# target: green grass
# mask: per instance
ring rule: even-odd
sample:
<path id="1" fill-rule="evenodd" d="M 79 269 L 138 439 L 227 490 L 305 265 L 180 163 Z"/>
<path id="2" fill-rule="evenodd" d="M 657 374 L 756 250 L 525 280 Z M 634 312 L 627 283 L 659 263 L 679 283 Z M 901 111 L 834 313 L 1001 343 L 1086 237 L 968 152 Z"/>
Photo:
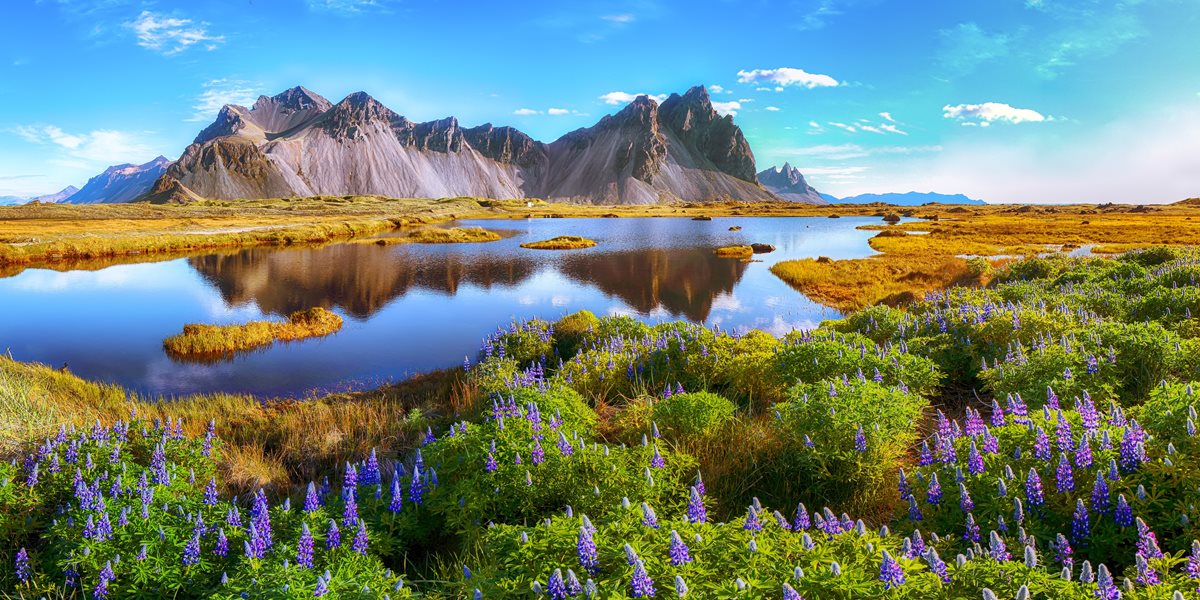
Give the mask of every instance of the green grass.
<path id="1" fill-rule="evenodd" d="M 184 326 L 183 333 L 164 340 L 164 348 L 169 354 L 179 357 L 202 357 L 223 356 L 270 345 L 278 341 L 290 341 L 330 335 L 340 330 L 343 324 L 343 318 L 325 308 L 315 307 L 310 309 L 292 312 L 285 322 L 256 321 L 244 324 L 224 325 L 189 324 Z"/>

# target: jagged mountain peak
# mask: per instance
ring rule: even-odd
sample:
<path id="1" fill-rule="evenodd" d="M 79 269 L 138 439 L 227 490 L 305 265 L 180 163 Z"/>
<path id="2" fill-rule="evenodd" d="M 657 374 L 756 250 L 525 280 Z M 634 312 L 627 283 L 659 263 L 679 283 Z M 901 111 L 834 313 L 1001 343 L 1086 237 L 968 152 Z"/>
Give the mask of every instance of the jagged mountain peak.
<path id="1" fill-rule="evenodd" d="M 827 203 L 818 191 L 809 184 L 799 169 L 786 162 L 781 166 L 769 167 L 758 174 L 758 179 L 763 186 L 783 198 L 788 200 L 821 204 Z"/>
<path id="2" fill-rule="evenodd" d="M 332 107 L 332 103 L 322 96 L 313 92 L 302 86 L 297 86 L 286 90 L 274 96 L 268 97 L 264 95 L 259 97 L 252 110 L 256 110 L 271 104 L 294 111 L 314 109 L 321 111 L 327 110 Z"/>

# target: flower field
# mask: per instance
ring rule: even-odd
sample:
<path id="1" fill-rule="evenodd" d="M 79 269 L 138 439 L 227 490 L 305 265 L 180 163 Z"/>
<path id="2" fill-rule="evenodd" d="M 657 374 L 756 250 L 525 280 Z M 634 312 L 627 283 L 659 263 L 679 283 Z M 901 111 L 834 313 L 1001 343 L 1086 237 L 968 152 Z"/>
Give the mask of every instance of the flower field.
<path id="1" fill-rule="evenodd" d="M 498 329 L 462 367 L 479 397 L 403 452 L 371 453 L 308 484 L 232 496 L 221 479 L 222 425 L 129 417 L 88 427 L 64 427 L 0 466 L 0 586 L 11 597 L 46 598 L 679 598 L 971 598 L 1168 599 L 1200 597 L 1200 448 L 1196 409 L 1200 378 L 1200 253 L 1158 249 L 1107 259 L 1034 258 L 1004 265 L 986 288 L 950 288 L 903 309 L 876 306 L 783 338 L 672 322 L 650 326 L 630 318 L 576 313 L 553 323 L 533 320 Z"/>

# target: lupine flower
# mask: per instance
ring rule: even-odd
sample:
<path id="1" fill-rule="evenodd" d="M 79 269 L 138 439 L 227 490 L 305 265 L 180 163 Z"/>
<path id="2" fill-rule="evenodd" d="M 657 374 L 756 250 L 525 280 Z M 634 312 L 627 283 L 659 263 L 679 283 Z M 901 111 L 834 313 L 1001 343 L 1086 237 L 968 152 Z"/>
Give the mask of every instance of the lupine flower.
<path id="1" fill-rule="evenodd" d="M 205 487 L 203 502 L 206 506 L 216 506 L 218 498 L 215 476 L 209 480 L 211 481 Z"/>
<path id="2" fill-rule="evenodd" d="M 754 506 L 748 507 L 748 514 L 742 529 L 753 532 L 758 532 L 762 530 L 762 525 L 759 518 L 758 512 Z"/>
<path id="3" fill-rule="evenodd" d="M 670 561 L 673 566 L 679 567 L 692 561 L 690 556 L 689 549 L 677 532 L 672 529 L 669 550 Z"/>
<path id="4" fill-rule="evenodd" d="M 1129 527 L 1134 525 L 1134 518 L 1132 510 L 1124 495 L 1125 494 L 1119 494 L 1117 504 L 1114 514 L 1114 520 L 1119 527 Z"/>
<path id="5" fill-rule="evenodd" d="M 98 576 L 98 582 L 92 593 L 93 598 L 97 600 L 102 600 L 108 597 L 109 589 L 109 584 L 115 577 L 112 567 L 111 560 L 105 564 Z"/>
<path id="6" fill-rule="evenodd" d="M 348 494 L 345 499 L 343 514 L 342 527 L 347 528 L 353 527 L 358 522 L 358 512 L 356 499 L 353 494 Z"/>
<path id="7" fill-rule="evenodd" d="M 867 449 L 867 445 L 865 435 L 861 424 L 859 424 L 854 439 L 854 447 L 857 452 L 865 452 Z"/>
<path id="8" fill-rule="evenodd" d="M 1155 569 L 1149 566 L 1146 558 L 1139 554 L 1135 556 L 1137 572 L 1136 583 L 1144 585 L 1156 585 L 1160 583 L 1160 579 Z"/>
<path id="9" fill-rule="evenodd" d="M 951 582 L 946 563 L 939 557 L 935 548 L 929 547 L 925 555 L 925 558 L 929 566 L 931 572 L 935 573 L 943 582 L 947 583 Z"/>
<path id="10" fill-rule="evenodd" d="M 969 513 L 974 507 L 974 503 L 965 484 L 961 483 L 959 485 L 960 499 L 960 508 L 963 513 Z"/>
<path id="11" fill-rule="evenodd" d="M 643 563 L 640 560 L 636 562 L 635 569 L 631 581 L 632 597 L 653 597 L 655 593 L 654 583 L 647 573 Z"/>
<path id="12" fill-rule="evenodd" d="M 356 552 L 366 557 L 369 541 L 367 529 L 365 522 L 360 519 L 358 522 L 358 528 L 352 543 L 352 549 Z"/>
<path id="13" fill-rule="evenodd" d="M 908 500 L 911 496 L 911 488 L 908 482 L 904 469 L 900 468 L 898 476 L 898 490 L 901 501 Z"/>
<path id="14" fill-rule="evenodd" d="M 303 567 L 311 569 L 313 565 L 313 550 L 314 542 L 312 534 L 306 523 L 302 523 L 302 529 L 300 537 L 297 543 L 297 548 L 296 563 Z"/>
<path id="15" fill-rule="evenodd" d="M 331 550 L 340 546 L 341 542 L 341 533 L 334 520 L 330 519 L 328 528 L 326 534 L 326 549 Z"/>
<path id="16" fill-rule="evenodd" d="M 686 519 L 692 523 L 702 523 L 707 521 L 707 512 L 702 499 L 697 489 L 694 485 L 690 491 L 689 500 L 687 508 Z"/>
<path id="17" fill-rule="evenodd" d="M 1028 473 L 1025 484 L 1026 500 L 1032 509 L 1039 509 L 1044 503 L 1044 499 L 1041 481 L 1040 477 L 1035 469 L 1031 468 Z"/>
<path id="18" fill-rule="evenodd" d="M 908 517 L 911 521 L 916 522 L 922 521 L 923 517 L 915 497 L 911 496 L 908 498 L 909 502 L 909 506 Z"/>
<path id="19" fill-rule="evenodd" d="M 559 435 L 559 439 L 557 446 L 562 456 L 567 457 L 571 456 L 573 453 L 573 448 L 562 432 L 560 430 Z"/>
<path id="20" fill-rule="evenodd" d="M 706 492 L 706 489 L 700 473 L 701 472 L 697 471 L 696 476 L 694 483 L 694 487 L 699 495 L 703 496 Z"/>
<path id="21" fill-rule="evenodd" d="M 782 585 L 783 600 L 804 600 L 802 597 L 792 586 L 785 582 Z"/>
<path id="22" fill-rule="evenodd" d="M 799 503 L 794 516 L 793 525 L 793 530 L 798 531 L 804 531 L 811 527 L 811 522 L 809 513 L 803 503 Z"/>
<path id="23" fill-rule="evenodd" d="M 201 535 L 199 531 L 196 531 L 185 546 L 181 564 L 188 566 L 196 564 L 200 562 L 200 541 Z"/>
<path id="24" fill-rule="evenodd" d="M 1034 447 L 1034 454 L 1035 458 L 1045 461 L 1050 459 L 1051 455 L 1050 443 L 1048 437 L 1045 432 L 1041 427 L 1038 427 L 1036 433 Z"/>
<path id="25" fill-rule="evenodd" d="M 930 480 L 927 491 L 927 502 L 932 505 L 938 505 L 942 497 L 942 489 L 936 473 L 933 473 Z"/>
<path id="26" fill-rule="evenodd" d="M 328 594 L 328 579 L 323 575 L 319 576 L 314 591 L 314 597 L 322 597 Z M 330 572 L 326 571 L 326 575 Z"/>
<path id="27" fill-rule="evenodd" d="M 1106 480 L 1102 473 L 1098 471 L 1096 477 L 1094 486 L 1091 495 L 1091 510 L 1100 515 L 1107 514 L 1110 508 L 1110 503 L 1109 488 Z"/>
<path id="28" fill-rule="evenodd" d="M 962 537 L 963 541 L 976 542 L 980 541 L 980 528 L 977 524 L 975 519 L 972 513 L 968 513 L 964 524 L 965 530 Z"/>
<path id="29" fill-rule="evenodd" d="M 658 469 L 664 468 L 666 466 L 665 461 L 658 448 L 656 444 L 653 450 L 653 456 L 651 462 L 651 467 Z"/>
<path id="30" fill-rule="evenodd" d="M 1056 471 L 1056 491 L 1060 493 L 1074 492 L 1075 486 L 1072 467 L 1065 453 L 1060 455 L 1060 459 Z"/>
<path id="31" fill-rule="evenodd" d="M 1191 552 L 1185 567 L 1185 572 L 1190 579 L 1196 580 L 1200 580 L 1200 542 L 1193 541 L 1191 548 Z"/>
<path id="32" fill-rule="evenodd" d="M 1000 562 L 1011 560 L 1011 554 L 1007 551 L 1005 542 L 995 531 L 991 531 L 989 535 L 989 548 L 988 553 L 991 558 Z"/>
<path id="33" fill-rule="evenodd" d="M 494 452 L 488 452 L 485 463 L 485 471 L 488 473 L 494 473 L 498 468 L 498 463 L 495 456 Z"/>
<path id="34" fill-rule="evenodd" d="M 975 476 L 985 472 L 985 467 L 983 458 L 978 449 L 976 443 L 972 439 L 968 457 L 968 472 Z"/>
<path id="35" fill-rule="evenodd" d="M 414 504 L 418 505 L 422 504 L 425 491 L 425 486 L 421 475 L 421 471 L 419 467 L 414 465 L 412 476 L 409 489 L 409 498 Z"/>
<path id="36" fill-rule="evenodd" d="M 28 583 L 32 573 L 29 558 L 26 550 L 23 546 L 17 553 L 15 559 L 15 574 L 18 580 L 22 583 Z"/>
<path id="37" fill-rule="evenodd" d="M 592 537 L 592 533 L 585 527 L 581 526 L 579 535 L 577 541 L 577 553 L 581 567 L 589 574 L 594 575 L 599 572 L 598 554 L 596 546 Z"/>
<path id="38" fill-rule="evenodd" d="M 1101 564 L 1098 568 L 1096 578 L 1096 589 L 1093 595 L 1101 600 L 1120 600 L 1121 594 L 1105 564 Z"/>
<path id="39" fill-rule="evenodd" d="M 1156 535 L 1141 518 L 1137 518 L 1136 523 L 1139 537 L 1136 545 L 1138 554 L 1148 559 L 1155 558 L 1163 558 L 1163 554 L 1158 545 Z"/>
<path id="40" fill-rule="evenodd" d="M 643 502 L 641 504 L 642 520 L 642 524 L 647 527 L 658 530 L 659 526 L 655 512 L 647 503 Z"/>
<path id="41" fill-rule="evenodd" d="M 535 439 L 531 453 L 532 457 L 532 461 L 535 466 L 544 462 L 544 451 L 539 441 Z"/>
<path id="42" fill-rule="evenodd" d="M 1076 449 L 1075 458 L 1075 463 L 1078 468 L 1089 468 L 1093 463 L 1093 458 L 1088 435 L 1083 435 Z"/>
<path id="43" fill-rule="evenodd" d="M 892 557 L 887 550 L 882 550 L 882 560 L 878 579 L 884 583 L 885 590 L 894 588 L 904 584 L 906 579 L 902 567 Z"/>
<path id="44" fill-rule="evenodd" d="M 1066 568 L 1071 569 L 1074 563 L 1073 556 L 1073 550 L 1069 542 L 1065 536 L 1061 533 L 1057 535 L 1056 540 L 1051 542 L 1051 546 L 1055 549 L 1056 556 L 1056 560 Z"/>
<path id="45" fill-rule="evenodd" d="M 547 592 L 552 600 L 565 600 L 568 596 L 565 582 L 562 576 L 561 569 L 555 569 L 548 580 L 547 587 Z"/>

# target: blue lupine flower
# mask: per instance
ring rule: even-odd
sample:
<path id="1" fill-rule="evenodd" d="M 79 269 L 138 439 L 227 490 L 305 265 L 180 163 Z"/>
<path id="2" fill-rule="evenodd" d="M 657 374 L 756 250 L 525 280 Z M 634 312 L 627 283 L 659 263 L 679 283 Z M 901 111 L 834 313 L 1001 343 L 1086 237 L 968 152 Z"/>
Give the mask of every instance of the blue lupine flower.
<path id="1" fill-rule="evenodd" d="M 203 503 L 208 506 L 214 506 L 217 504 L 218 496 L 215 478 L 214 476 L 207 485 L 204 492 Z"/>
<path id="2" fill-rule="evenodd" d="M 632 597 L 654 597 L 655 593 L 654 582 L 649 576 L 644 566 L 643 562 L 639 560 L 635 565 L 635 569 L 631 579 Z"/>
<path id="3" fill-rule="evenodd" d="M 217 541 L 214 547 L 213 553 L 217 556 L 224 557 L 228 556 L 228 540 L 223 528 L 218 530 Z M 143 545 L 143 553 L 145 549 L 145 545 Z"/>
<path id="4" fill-rule="evenodd" d="M 973 439 L 970 444 L 968 459 L 968 472 L 974 475 L 979 475 L 985 472 L 985 466 L 983 458 L 977 447 L 976 443 Z"/>
<path id="5" fill-rule="evenodd" d="M 589 574 L 594 575 L 599 572 L 598 554 L 596 546 L 592 537 L 592 533 L 585 527 L 581 526 L 579 535 L 577 539 L 577 553 L 581 567 Z"/>
<path id="6" fill-rule="evenodd" d="M 989 533 L 989 544 L 988 555 L 994 560 L 1001 562 L 1007 561 L 1011 559 L 1011 555 L 1007 550 L 1005 542 L 994 530 Z"/>
<path id="7" fill-rule="evenodd" d="M 1034 447 L 1034 454 L 1035 458 L 1045 461 L 1050 459 L 1051 455 L 1050 445 L 1048 436 L 1042 428 L 1038 426 L 1036 433 Z"/>
<path id="8" fill-rule="evenodd" d="M 1032 509 L 1037 510 L 1044 505 L 1044 496 L 1040 477 L 1035 469 L 1030 468 L 1025 484 L 1026 500 Z"/>
<path id="9" fill-rule="evenodd" d="M 297 543 L 296 563 L 305 568 L 311 569 L 313 565 L 313 560 L 314 540 L 311 532 L 306 523 L 302 523 L 302 529 L 300 537 Z"/>
<path id="10" fill-rule="evenodd" d="M 687 509 L 686 518 L 690 523 L 702 523 L 707 521 L 707 512 L 701 496 L 695 486 L 692 486 L 690 491 Z"/>
<path id="11" fill-rule="evenodd" d="M 199 531 L 195 531 L 185 546 L 182 561 L 183 565 L 188 566 L 196 564 L 200 562 L 200 541 L 201 535 Z"/>
<path id="12" fill-rule="evenodd" d="M 1071 537 L 1075 542 L 1081 546 L 1085 546 L 1090 532 L 1090 520 L 1088 510 L 1081 498 L 1077 500 L 1076 507 L 1073 516 L 1071 527 Z"/>
<path id="13" fill-rule="evenodd" d="M 894 588 L 904 584 L 906 579 L 902 568 L 885 549 L 882 552 L 882 560 L 878 579 L 883 582 L 885 590 Z"/>
<path id="14" fill-rule="evenodd" d="M 762 526 L 757 509 L 753 506 L 749 506 L 747 517 L 743 526 L 743 529 L 753 532 L 758 532 L 762 530 Z"/>
<path id="15" fill-rule="evenodd" d="M 666 466 L 665 461 L 658 448 L 655 444 L 653 451 L 653 456 L 651 462 L 651 467 L 658 469 L 664 468 Z"/>
<path id="16" fill-rule="evenodd" d="M 368 533 L 366 525 L 364 521 L 360 519 L 358 522 L 358 528 L 352 543 L 352 549 L 356 552 L 366 557 L 369 543 Z"/>
<path id="17" fill-rule="evenodd" d="M 109 589 L 109 584 L 115 577 L 112 567 L 111 560 L 105 564 L 98 576 L 98 580 L 97 584 L 93 590 L 92 595 L 95 600 L 102 600 L 108 597 Z"/>
<path id="18" fill-rule="evenodd" d="M 937 575 L 944 583 L 951 583 L 951 578 L 948 572 L 947 565 L 939 556 L 935 548 L 929 547 L 925 555 L 925 558 L 929 566 L 931 572 Z"/>
<path id="19" fill-rule="evenodd" d="M 547 587 L 547 592 L 552 600 L 564 600 L 569 597 L 563 577 L 560 569 L 555 569 L 548 580 Z"/>
<path id="20" fill-rule="evenodd" d="M 1060 455 L 1060 459 L 1056 471 L 1056 491 L 1060 493 L 1074 492 L 1075 484 L 1073 476 L 1073 471 L 1070 462 L 1065 453 Z"/>
<path id="21" fill-rule="evenodd" d="M 932 505 L 938 505 L 942 497 L 942 489 L 936 473 L 933 473 L 930 480 L 927 491 L 927 502 Z"/>
<path id="22" fill-rule="evenodd" d="M 678 567 L 683 565 L 692 561 L 690 556 L 689 549 L 677 532 L 672 529 L 669 550 L 670 561 L 672 565 Z"/>
<path id="23" fill-rule="evenodd" d="M 342 528 L 351 528 L 357 523 L 359 518 L 356 499 L 355 499 L 354 495 L 351 494 L 346 496 L 343 513 Z"/>
<path id="24" fill-rule="evenodd" d="M 980 528 L 977 524 L 975 519 L 972 513 L 968 513 L 964 525 L 965 529 L 962 538 L 964 541 L 973 542 L 980 542 Z"/>
<path id="25" fill-rule="evenodd" d="M 1099 515 L 1107 514 L 1110 508 L 1110 501 L 1109 488 L 1106 480 L 1102 473 L 1098 471 L 1096 475 L 1095 483 L 1091 495 L 1091 507 L 1092 511 Z"/>
<path id="26" fill-rule="evenodd" d="M 857 452 L 865 452 L 867 449 L 867 445 L 865 435 L 861 424 L 859 424 L 854 439 L 854 447 Z"/>
<path id="27" fill-rule="evenodd" d="M 1075 465 L 1082 469 L 1091 467 L 1093 463 L 1093 457 L 1088 436 L 1084 434 L 1081 438 L 1075 453 Z"/>
<path id="28" fill-rule="evenodd" d="M 642 524 L 647 527 L 655 529 L 659 529 L 659 526 L 655 512 L 647 503 L 643 502 L 641 504 L 642 520 Z"/>
<path id="29" fill-rule="evenodd" d="M 1096 583 L 1096 588 L 1094 592 L 1095 597 L 1101 600 L 1119 600 L 1122 595 L 1105 564 L 1101 564 L 1097 570 Z"/>
<path id="30" fill-rule="evenodd" d="M 323 597 L 329 593 L 328 586 L 330 577 L 325 577 L 330 574 L 327 570 L 324 575 L 318 577 L 317 583 L 314 592 L 314 597 Z"/>
<path id="31" fill-rule="evenodd" d="M 1157 543 L 1157 539 L 1155 534 L 1141 518 L 1137 518 L 1136 523 L 1139 536 L 1136 545 L 1138 554 L 1148 559 L 1152 558 L 1156 559 L 1164 556 Z"/>
<path id="32" fill-rule="evenodd" d="M 790 585 L 787 583 L 783 583 L 782 588 L 783 600 L 804 600 L 802 596 Z"/>
<path id="33" fill-rule="evenodd" d="M 1129 527 L 1134 525 L 1134 518 L 1131 506 L 1126 499 L 1123 493 L 1118 496 L 1117 505 L 1114 514 L 1114 520 L 1119 527 Z"/>
<path id="34" fill-rule="evenodd" d="M 965 484 L 959 482 L 960 502 L 960 508 L 963 513 L 969 513 L 974 507 L 974 503 Z"/>
<path id="35" fill-rule="evenodd" d="M 1061 532 L 1051 544 L 1055 551 L 1057 561 L 1069 570 L 1073 567 L 1074 562 L 1073 555 L 1073 550 L 1069 542 Z"/>
<path id="36" fill-rule="evenodd" d="M 330 519 L 326 534 L 326 539 L 325 541 L 326 549 L 331 550 L 340 546 L 341 542 L 341 533 L 335 521 Z"/>
<path id="37" fill-rule="evenodd" d="M 683 579 L 680 575 L 675 575 L 675 590 L 679 598 L 683 598 L 689 591 L 688 587 Z"/>
<path id="38" fill-rule="evenodd" d="M 32 575 L 29 558 L 25 548 L 21 547 L 17 553 L 15 559 L 15 574 L 18 580 L 22 583 L 27 583 Z"/>

